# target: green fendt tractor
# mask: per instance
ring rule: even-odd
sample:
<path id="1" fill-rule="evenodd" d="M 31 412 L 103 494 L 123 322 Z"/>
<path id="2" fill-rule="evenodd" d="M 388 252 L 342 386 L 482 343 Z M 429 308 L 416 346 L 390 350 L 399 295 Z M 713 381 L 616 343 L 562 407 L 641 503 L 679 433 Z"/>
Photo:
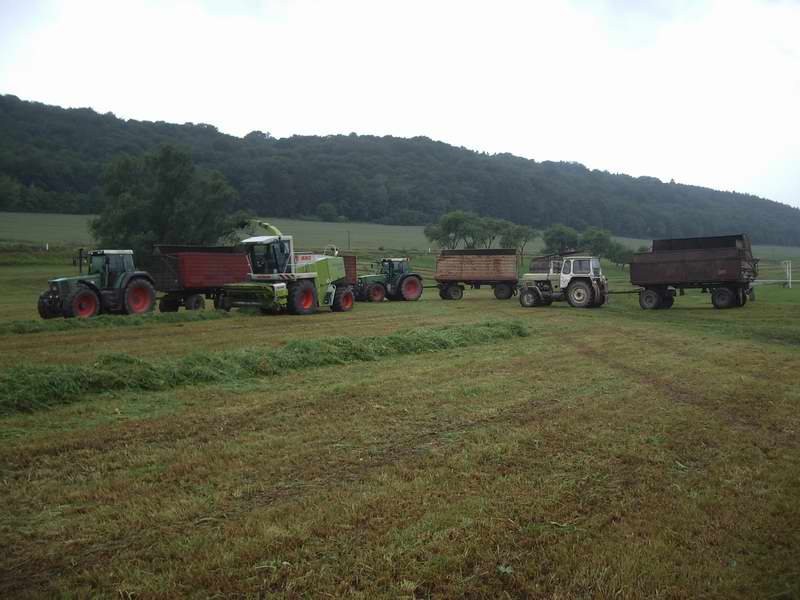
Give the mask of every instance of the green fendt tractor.
<path id="1" fill-rule="evenodd" d="M 147 272 L 136 270 L 133 260 L 133 250 L 95 250 L 84 254 L 81 249 L 78 256 L 79 276 L 52 278 L 47 290 L 40 295 L 38 302 L 38 311 L 40 316 L 45 319 L 62 316 L 66 318 L 76 317 L 83 318 L 93 317 L 101 313 L 140 314 L 153 310 L 155 302 L 155 292 L 153 280 Z M 83 262 L 88 262 L 87 274 L 82 272 Z"/>
<path id="2" fill-rule="evenodd" d="M 608 283 L 602 272 L 599 258 L 588 255 L 572 254 L 542 256 L 532 260 L 529 268 L 530 272 L 523 275 L 519 283 L 519 301 L 523 307 L 545 306 L 549 305 L 554 301 L 568 301 L 571 306 L 578 308 L 600 307 L 608 301 Z"/>
<path id="3" fill-rule="evenodd" d="M 376 265 L 376 273 L 360 276 L 357 282 L 355 291 L 357 299 L 361 301 L 380 302 L 387 298 L 391 300 L 399 300 L 414 301 L 419 299 L 423 292 L 422 276 L 410 270 L 409 258 L 383 258 Z"/>
<path id="4" fill-rule="evenodd" d="M 246 282 L 226 284 L 217 301 L 218 307 L 227 310 L 238 307 L 257 307 L 264 313 L 277 313 L 285 311 L 295 315 L 312 314 L 317 307 L 326 306 L 337 313 L 351 310 L 354 302 L 352 284 L 356 273 L 348 274 L 342 257 L 336 255 L 294 252 L 292 236 L 283 235 L 277 228 L 265 223 L 261 224 L 275 235 L 251 237 L 240 242 L 246 247 L 252 270 Z"/>

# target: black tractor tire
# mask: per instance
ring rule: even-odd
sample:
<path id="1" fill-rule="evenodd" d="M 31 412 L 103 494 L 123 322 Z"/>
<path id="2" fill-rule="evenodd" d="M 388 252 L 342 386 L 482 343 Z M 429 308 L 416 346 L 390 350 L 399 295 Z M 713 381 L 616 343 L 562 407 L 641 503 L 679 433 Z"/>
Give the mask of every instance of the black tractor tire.
<path id="1" fill-rule="evenodd" d="M 48 319 L 60 316 L 50 311 L 46 299 L 50 293 L 46 291 L 39 295 L 39 298 L 37 304 L 37 309 L 39 316 L 43 319 Z"/>
<path id="2" fill-rule="evenodd" d="M 385 286 L 381 283 L 374 283 L 367 286 L 366 291 L 366 300 L 369 302 L 375 302 L 379 303 L 384 301 L 386 298 L 386 290 Z"/>
<path id="3" fill-rule="evenodd" d="M 123 304 L 125 313 L 130 315 L 143 314 L 152 311 L 155 306 L 156 293 L 152 284 L 148 280 L 141 278 L 131 280 L 123 292 Z"/>
<path id="4" fill-rule="evenodd" d="M 97 315 L 100 311 L 100 299 L 95 291 L 88 287 L 83 286 L 79 286 L 74 292 L 67 297 L 63 304 L 63 314 L 64 318 L 91 318 Z"/>
<path id="5" fill-rule="evenodd" d="M 158 308 L 160 313 L 177 312 L 179 309 L 179 299 L 175 297 L 171 296 L 165 296 L 159 300 Z"/>
<path id="6" fill-rule="evenodd" d="M 587 308 L 593 304 L 593 296 L 591 288 L 585 281 L 575 281 L 570 284 L 567 290 L 567 298 L 570 305 L 575 308 Z"/>
<path id="7" fill-rule="evenodd" d="M 463 297 L 463 290 L 460 286 L 456 285 L 450 285 L 444 288 L 445 299 L 452 300 L 461 300 Z"/>
<path id="8" fill-rule="evenodd" d="M 415 301 L 419 299 L 423 292 L 423 285 L 421 280 L 418 276 L 410 275 L 400 282 L 398 295 L 402 300 L 409 301 Z"/>
<path id="9" fill-rule="evenodd" d="M 317 297 L 316 288 L 312 281 L 308 280 L 301 280 L 289 285 L 287 303 L 287 308 L 289 313 L 295 315 L 308 315 L 314 312 L 317 305 Z"/>
<path id="10" fill-rule="evenodd" d="M 351 287 L 338 287 L 335 291 L 331 309 L 334 312 L 347 312 L 353 309 L 355 298 L 354 292 Z"/>
<path id="11" fill-rule="evenodd" d="M 722 287 L 712 290 L 712 303 L 715 308 L 720 309 L 727 309 L 737 305 L 738 303 L 737 294 L 735 290 L 727 287 Z"/>
<path id="12" fill-rule="evenodd" d="M 645 310 L 652 310 L 657 309 L 661 306 L 662 298 L 658 291 L 648 288 L 639 292 L 639 303 L 641 308 Z"/>
<path id="13" fill-rule="evenodd" d="M 205 307 L 205 297 L 201 294 L 193 294 L 185 298 L 184 305 L 187 310 L 203 310 Z"/>
<path id="14" fill-rule="evenodd" d="M 513 286 L 508 283 L 499 283 L 494 286 L 494 295 L 496 299 L 501 300 L 505 300 L 509 299 L 513 296 L 514 290 Z"/>
<path id="15" fill-rule="evenodd" d="M 536 307 L 539 304 L 537 294 L 533 289 L 529 288 L 522 288 L 519 293 L 519 299 L 520 305 L 526 308 Z"/>

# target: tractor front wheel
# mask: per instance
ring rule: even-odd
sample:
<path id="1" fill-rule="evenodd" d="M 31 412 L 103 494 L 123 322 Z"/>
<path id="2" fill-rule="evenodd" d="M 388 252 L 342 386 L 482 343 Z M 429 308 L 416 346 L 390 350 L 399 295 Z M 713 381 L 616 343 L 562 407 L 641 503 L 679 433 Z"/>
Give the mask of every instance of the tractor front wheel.
<path id="1" fill-rule="evenodd" d="M 312 314 L 317 304 L 316 293 L 316 289 L 313 283 L 308 280 L 302 280 L 290 286 L 288 291 L 287 308 L 290 313 L 296 315 L 303 315 Z"/>
<path id="2" fill-rule="evenodd" d="M 536 293 L 533 289 L 529 288 L 523 288 L 519 293 L 519 301 L 522 306 L 528 308 L 533 307 L 537 305 L 537 297 Z"/>
<path id="3" fill-rule="evenodd" d="M 146 279 L 135 279 L 127 285 L 124 291 L 124 301 L 123 303 L 126 314 L 143 314 L 150 311 L 154 308 L 156 295 L 155 290 L 152 285 Z"/>
<path id="4" fill-rule="evenodd" d="M 79 287 L 72 295 L 68 297 L 65 303 L 63 312 L 64 318 L 70 318 L 74 317 L 81 318 L 90 318 L 95 316 L 99 313 L 100 307 L 100 300 L 96 292 L 87 287 Z"/>
<path id="5" fill-rule="evenodd" d="M 399 296 L 406 301 L 417 301 L 421 296 L 423 291 L 423 287 L 421 279 L 415 275 L 410 275 L 403 280 L 400 285 Z"/>
<path id="6" fill-rule="evenodd" d="M 378 303 L 383 302 L 386 297 L 386 289 L 383 284 L 379 283 L 375 283 L 368 286 L 366 292 L 366 299 L 370 302 L 376 302 Z"/>
<path id="7" fill-rule="evenodd" d="M 336 288 L 331 308 L 331 310 L 335 312 L 346 312 L 352 310 L 354 302 L 354 295 L 353 290 L 349 287 Z"/>
<path id="8" fill-rule="evenodd" d="M 48 319 L 56 317 L 58 315 L 52 312 L 48 303 L 47 300 L 49 292 L 45 291 L 40 295 L 38 300 L 37 307 L 38 313 L 42 319 Z"/>

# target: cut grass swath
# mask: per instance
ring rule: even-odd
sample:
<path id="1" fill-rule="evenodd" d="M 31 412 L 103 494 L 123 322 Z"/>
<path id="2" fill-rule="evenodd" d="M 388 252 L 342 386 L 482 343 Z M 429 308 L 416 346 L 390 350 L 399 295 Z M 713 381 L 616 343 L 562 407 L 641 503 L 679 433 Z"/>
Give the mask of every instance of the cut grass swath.
<path id="1" fill-rule="evenodd" d="M 474 325 L 410 329 L 389 335 L 358 338 L 338 337 L 293 341 L 278 349 L 254 348 L 222 352 L 200 352 L 176 359 L 148 361 L 122 353 L 103 355 L 93 364 L 74 367 L 59 365 L 38 366 L 26 364 L 9 369 L 0 376 L 0 413 L 34 410 L 75 401 L 88 394 L 121 390 L 160 390 L 193 384 L 231 382 L 247 378 L 268 376 L 309 368 L 377 360 L 393 356 L 431 352 L 493 342 L 528 335 L 527 328 L 517 321 L 493 321 Z"/>

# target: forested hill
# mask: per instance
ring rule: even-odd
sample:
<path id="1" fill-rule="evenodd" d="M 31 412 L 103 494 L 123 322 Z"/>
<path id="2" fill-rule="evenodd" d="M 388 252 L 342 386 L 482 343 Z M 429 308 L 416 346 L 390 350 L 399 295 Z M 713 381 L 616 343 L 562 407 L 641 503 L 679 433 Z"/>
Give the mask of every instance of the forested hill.
<path id="1" fill-rule="evenodd" d="M 120 153 L 137 154 L 168 142 L 188 147 L 199 166 L 221 170 L 240 194 L 238 208 L 248 208 L 261 215 L 290 217 L 309 215 L 401 224 L 425 224 L 452 209 L 464 209 L 540 228 L 558 222 L 581 229 L 587 226 L 603 227 L 618 235 L 645 238 L 747 232 L 759 243 L 800 245 L 800 210 L 754 196 L 587 169 L 578 163 L 538 162 L 509 155 L 486 155 L 421 137 L 409 139 L 367 136 L 297 136 L 279 140 L 257 131 L 240 138 L 223 134 L 211 125 L 126 121 L 88 109 L 64 109 L 0 95 L 0 210 L 83 213 L 96 213 L 103 202 L 101 180 L 104 163 Z"/>

